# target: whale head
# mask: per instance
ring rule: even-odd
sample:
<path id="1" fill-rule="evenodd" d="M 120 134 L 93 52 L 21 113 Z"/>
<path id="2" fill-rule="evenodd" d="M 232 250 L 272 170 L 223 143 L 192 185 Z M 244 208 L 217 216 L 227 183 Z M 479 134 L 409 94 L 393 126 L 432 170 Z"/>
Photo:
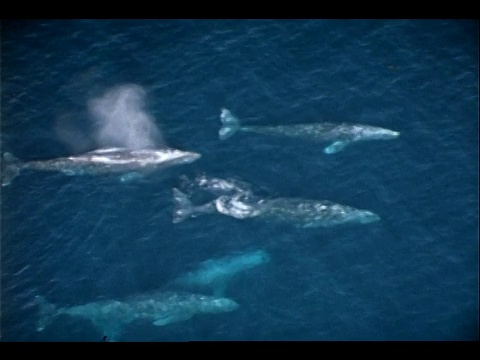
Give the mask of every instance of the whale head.
<path id="1" fill-rule="evenodd" d="M 186 164 L 191 163 L 197 160 L 201 157 L 201 154 L 193 152 L 177 150 L 173 150 L 169 155 L 172 162 L 176 164 Z"/>
<path id="2" fill-rule="evenodd" d="M 209 298 L 202 301 L 199 310 L 203 313 L 210 313 L 214 314 L 217 313 L 230 312 L 235 310 L 239 308 L 239 304 L 233 300 L 225 297 L 218 298 Z"/>
<path id="3" fill-rule="evenodd" d="M 359 223 L 364 224 L 372 223 L 381 220 L 380 216 L 370 211 L 366 210 L 360 210 L 356 215 L 356 219 Z"/>
<path id="4" fill-rule="evenodd" d="M 395 131 L 387 129 L 376 127 L 365 126 L 359 135 L 361 139 L 368 140 L 387 140 L 394 139 L 400 136 L 400 132 Z"/>

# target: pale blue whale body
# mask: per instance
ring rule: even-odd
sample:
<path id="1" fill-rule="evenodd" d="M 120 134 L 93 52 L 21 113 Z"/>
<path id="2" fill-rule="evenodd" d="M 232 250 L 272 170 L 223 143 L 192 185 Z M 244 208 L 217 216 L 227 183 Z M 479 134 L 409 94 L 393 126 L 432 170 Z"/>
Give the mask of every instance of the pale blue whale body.
<path id="1" fill-rule="evenodd" d="M 179 277 L 173 281 L 174 285 L 196 290 L 203 290 L 207 289 L 213 291 L 214 296 L 223 296 L 229 282 L 232 278 L 240 273 L 269 262 L 270 258 L 269 254 L 263 250 L 257 250 L 235 255 L 230 255 L 216 259 L 210 259 L 200 263 L 197 268 Z"/>
<path id="2" fill-rule="evenodd" d="M 68 175 L 93 175 L 111 173 L 117 173 L 122 175 L 122 181 L 127 181 L 136 177 L 137 175 L 159 169 L 182 164 L 190 163 L 198 159 L 201 155 L 197 153 L 168 148 L 162 149 L 151 149 L 135 150 L 123 148 L 102 148 L 79 155 L 45 160 L 36 160 L 25 162 L 19 160 L 9 153 L 4 153 L 2 161 L 2 186 L 9 185 L 15 176 L 19 174 L 21 170 L 29 169 L 33 170 L 52 171 L 58 171 Z"/>
<path id="3" fill-rule="evenodd" d="M 40 314 L 36 327 L 37 331 L 42 331 L 58 316 L 64 314 L 90 320 L 109 340 L 114 341 L 118 340 L 124 327 L 131 322 L 138 320 L 150 321 L 156 326 L 163 326 L 168 324 L 187 320 L 197 314 L 213 314 L 234 311 L 239 307 L 238 303 L 227 298 L 197 294 L 170 292 L 152 292 L 154 293 L 132 296 L 122 300 L 103 300 L 71 307 L 58 307 L 50 303 L 42 296 L 36 296 L 36 302 L 39 306 Z"/>
<path id="4" fill-rule="evenodd" d="M 268 135 L 277 135 L 297 138 L 319 142 L 326 142 L 331 143 L 323 151 L 327 154 L 333 154 L 342 150 L 348 145 L 355 142 L 373 140 L 388 140 L 397 138 L 400 134 L 399 132 L 369 125 L 341 123 L 339 124 L 329 123 L 267 126 L 242 126 L 238 118 L 233 115 L 228 109 L 222 108 L 220 118 L 222 123 L 222 127 L 219 131 L 219 139 L 224 140 L 232 136 L 238 131 L 251 132 Z"/>
<path id="5" fill-rule="evenodd" d="M 189 198 L 183 192 L 176 188 L 173 189 L 174 210 L 173 215 L 173 223 L 178 223 L 190 217 L 195 217 L 206 214 L 218 213 L 240 219 L 246 219 L 256 217 L 278 222 L 289 223 L 301 228 L 328 227 L 351 223 L 366 224 L 379 221 L 381 217 L 370 211 L 332 202 L 328 200 L 316 200 L 297 198 L 278 198 L 270 199 L 257 197 L 250 192 L 241 187 L 237 193 L 224 184 L 229 180 L 222 180 L 228 195 L 219 195 L 219 187 L 215 186 L 212 193 L 218 197 L 211 201 L 201 205 L 193 205 Z M 203 188 L 209 190 L 208 178 L 203 178 Z M 218 184 L 220 179 L 212 178 L 213 184 Z"/>

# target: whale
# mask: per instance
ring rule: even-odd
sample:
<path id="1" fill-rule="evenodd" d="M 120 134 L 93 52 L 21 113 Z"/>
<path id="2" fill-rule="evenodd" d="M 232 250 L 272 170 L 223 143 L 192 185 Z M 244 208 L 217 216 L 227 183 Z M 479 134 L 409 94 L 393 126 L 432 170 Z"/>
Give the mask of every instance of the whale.
<path id="1" fill-rule="evenodd" d="M 177 224 L 189 218 L 209 214 L 221 214 L 238 219 L 260 218 L 274 222 L 291 224 L 298 228 L 305 228 L 328 227 L 346 224 L 367 224 L 379 221 L 381 217 L 372 211 L 333 202 L 329 200 L 321 200 L 305 199 L 297 197 L 289 198 L 268 198 L 258 197 L 250 193 L 241 192 L 233 195 L 221 195 L 206 203 L 199 205 L 194 205 L 187 195 L 177 188 L 173 188 L 173 200 L 174 204 L 173 223 Z"/>
<path id="2" fill-rule="evenodd" d="M 235 197 L 221 196 L 215 200 L 216 209 L 219 213 L 239 219 L 242 219 L 261 216 L 263 218 L 267 218 L 277 222 L 282 222 L 291 223 L 300 228 L 330 227 L 345 224 L 368 224 L 380 220 L 380 216 L 368 210 L 355 208 L 347 205 L 340 204 L 327 200 L 316 200 L 297 198 L 279 198 L 261 201 L 254 205 L 248 205 Z"/>
<path id="3" fill-rule="evenodd" d="M 36 329 L 39 333 L 52 323 L 58 316 L 63 315 L 90 320 L 96 328 L 103 333 L 104 339 L 108 338 L 111 341 L 119 341 L 125 326 L 135 321 L 141 320 L 150 322 L 155 326 L 165 326 L 169 324 L 188 320 L 198 314 L 216 314 L 235 311 L 240 305 L 232 299 L 201 294 L 169 291 L 155 291 L 155 292 L 129 296 L 124 299 L 107 299 L 79 305 L 62 307 L 52 304 L 44 297 L 40 295 L 35 295 L 35 303 L 38 308 L 38 317 L 36 323 Z"/>
<path id="4" fill-rule="evenodd" d="M 154 170 L 166 168 L 171 166 L 185 164 L 193 162 L 202 156 L 198 153 L 169 148 L 157 149 L 148 149 L 136 150 L 124 148 L 101 148 L 78 155 L 42 160 L 21 161 L 8 152 L 3 154 L 2 163 L 2 186 L 8 186 L 12 181 L 21 171 L 26 170 L 57 171 L 69 176 L 80 175 L 94 175 L 114 173 L 121 174 L 121 181 L 127 181 L 138 178 L 141 174 L 145 174 Z"/>
<path id="5" fill-rule="evenodd" d="M 269 254 L 265 250 L 261 250 L 248 251 L 238 254 L 231 254 L 223 257 L 210 259 L 203 261 L 194 269 L 184 274 L 173 280 L 172 284 L 176 286 L 190 290 L 205 290 L 212 291 L 213 295 L 218 296 L 224 296 L 227 287 L 232 278 L 248 270 L 269 262 L 271 259 Z"/>
<path id="6" fill-rule="evenodd" d="M 329 144 L 322 150 L 326 154 L 334 154 L 341 151 L 350 144 L 363 141 L 378 140 L 391 140 L 399 137 L 400 132 L 374 126 L 362 124 L 338 123 L 299 124 L 293 125 L 261 126 L 243 126 L 238 118 L 228 109 L 222 107 L 220 117 L 222 125 L 219 131 L 219 136 L 220 140 L 225 140 L 231 137 L 236 133 L 240 131 L 268 135 L 283 136 L 302 139 L 317 142 L 325 142 Z"/>

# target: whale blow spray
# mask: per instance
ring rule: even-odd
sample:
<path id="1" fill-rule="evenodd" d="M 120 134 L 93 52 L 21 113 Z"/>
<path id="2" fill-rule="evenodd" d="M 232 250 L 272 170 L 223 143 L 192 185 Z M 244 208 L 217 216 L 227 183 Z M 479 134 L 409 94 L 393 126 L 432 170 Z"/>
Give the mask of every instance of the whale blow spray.
<path id="1" fill-rule="evenodd" d="M 94 121 L 95 132 L 94 136 L 98 147 L 119 147 L 131 149 L 148 149 L 162 147 L 166 146 L 160 130 L 154 122 L 152 117 L 144 110 L 146 92 L 142 87 L 132 84 L 128 84 L 109 89 L 104 95 L 89 102 L 88 107 Z"/>

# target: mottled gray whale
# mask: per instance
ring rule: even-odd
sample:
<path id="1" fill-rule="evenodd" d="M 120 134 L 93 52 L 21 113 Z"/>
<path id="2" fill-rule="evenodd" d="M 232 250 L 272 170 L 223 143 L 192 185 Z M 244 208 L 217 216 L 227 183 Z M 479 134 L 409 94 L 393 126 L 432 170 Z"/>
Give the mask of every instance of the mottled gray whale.
<path id="1" fill-rule="evenodd" d="M 355 142 L 374 140 L 388 140 L 397 138 L 400 134 L 399 132 L 369 125 L 341 123 L 340 124 L 330 123 L 265 126 L 242 126 L 239 119 L 232 114 L 228 109 L 222 108 L 220 118 L 222 123 L 222 127 L 219 131 L 219 139 L 224 140 L 232 136 L 239 131 L 250 132 L 269 135 L 278 135 L 320 142 L 326 142 L 330 143 L 323 151 L 327 154 L 333 154 L 342 150 L 348 145 Z"/>
<path id="2" fill-rule="evenodd" d="M 206 214 L 218 213 L 239 219 L 245 219 L 257 217 L 279 222 L 290 223 L 297 227 L 303 228 L 322 227 L 327 227 L 351 223 L 366 224 L 379 221 L 381 217 L 370 211 L 332 202 L 328 200 L 316 200 L 297 198 L 278 198 L 270 199 L 257 197 L 251 193 L 242 191 L 232 195 L 220 195 L 213 200 L 201 205 L 194 205 L 185 193 L 174 187 L 173 192 L 174 208 L 173 223 L 178 223 L 190 217 L 195 217 Z"/>
<path id="3" fill-rule="evenodd" d="M 135 295 L 121 300 L 114 299 L 98 301 L 70 307 L 58 307 L 47 301 L 44 297 L 37 295 L 35 299 L 36 303 L 39 307 L 39 315 L 36 327 L 37 331 L 42 331 L 58 316 L 64 314 L 89 320 L 109 339 L 113 341 L 118 340 L 124 327 L 134 321 L 139 320 L 151 321 L 156 326 L 163 326 L 168 324 L 187 320 L 198 314 L 213 314 L 234 311 L 239 307 L 238 303 L 228 298 L 211 296 L 199 294 L 168 292 L 155 292 L 148 294 Z"/>
<path id="4" fill-rule="evenodd" d="M 173 281 L 173 285 L 180 286 L 192 290 L 202 290 L 202 292 L 206 289 L 211 290 L 215 296 L 224 296 L 225 289 L 232 278 L 242 272 L 254 268 L 270 261 L 270 256 L 265 250 L 256 250 L 254 251 L 249 251 L 238 254 L 232 254 L 220 258 L 210 259 L 202 262 L 193 270 L 185 274 L 180 276 Z"/>
<path id="5" fill-rule="evenodd" d="M 176 165 L 190 163 L 201 157 L 201 155 L 197 153 L 168 148 L 162 149 L 149 149 L 137 150 L 122 148 L 102 148 L 78 155 L 45 160 L 34 160 L 26 162 L 22 162 L 8 152 L 3 155 L 2 164 L 2 186 L 9 185 L 15 176 L 19 174 L 21 170 L 28 169 L 47 171 L 59 171 L 67 175 L 91 175 L 111 173 L 116 173 L 123 174 L 126 180 L 135 177 L 134 174 L 145 173 L 151 171 Z"/>

